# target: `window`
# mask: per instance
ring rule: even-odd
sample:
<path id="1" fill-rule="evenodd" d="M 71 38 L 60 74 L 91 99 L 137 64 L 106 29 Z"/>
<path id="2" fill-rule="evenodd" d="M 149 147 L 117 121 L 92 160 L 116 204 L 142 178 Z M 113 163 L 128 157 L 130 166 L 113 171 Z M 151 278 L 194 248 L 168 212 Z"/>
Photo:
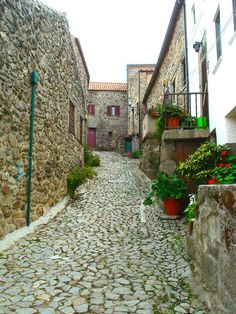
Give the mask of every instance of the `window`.
<path id="1" fill-rule="evenodd" d="M 80 142 L 83 143 L 83 119 L 80 115 Z"/>
<path id="2" fill-rule="evenodd" d="M 216 44 L 217 60 L 218 60 L 222 54 L 221 36 L 221 32 L 220 17 L 220 11 L 219 11 L 216 16 L 215 20 L 215 24 L 216 40 Z"/>
<path id="3" fill-rule="evenodd" d="M 93 115 L 95 115 L 95 105 L 93 104 L 89 104 L 87 110 L 88 108 L 88 114 Z"/>
<path id="4" fill-rule="evenodd" d="M 75 134 L 75 108 L 74 104 L 70 101 L 69 106 L 69 132 L 72 132 L 70 133 Z"/>
<path id="5" fill-rule="evenodd" d="M 236 31 L 236 0 L 232 0 L 233 6 L 233 17 L 234 27 L 234 31 Z"/>
<path id="6" fill-rule="evenodd" d="M 107 109 L 107 115 L 110 116 L 120 116 L 120 106 L 108 106 Z"/>
<path id="7" fill-rule="evenodd" d="M 175 93 L 176 91 L 176 81 L 174 78 L 172 81 L 172 93 Z"/>
<path id="8" fill-rule="evenodd" d="M 192 20 L 194 26 L 196 23 L 196 16 L 195 5 L 194 3 L 191 10 L 192 12 Z"/>
<path id="9" fill-rule="evenodd" d="M 187 82 L 186 75 L 186 67 L 185 56 L 182 60 L 182 74 L 183 82 L 183 86 L 186 86 Z"/>

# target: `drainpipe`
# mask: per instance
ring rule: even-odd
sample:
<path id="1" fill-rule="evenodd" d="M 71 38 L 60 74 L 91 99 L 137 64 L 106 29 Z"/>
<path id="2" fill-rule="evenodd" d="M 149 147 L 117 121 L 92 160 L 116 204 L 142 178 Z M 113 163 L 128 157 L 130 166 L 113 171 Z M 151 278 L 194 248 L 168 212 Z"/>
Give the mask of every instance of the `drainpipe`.
<path id="1" fill-rule="evenodd" d="M 142 72 L 140 69 L 138 72 L 138 126 L 139 142 L 139 150 L 141 147 L 140 139 L 141 137 L 141 102 L 140 104 L 141 100 L 141 94 L 140 87 L 141 89 L 140 78 L 140 72 Z"/>
<path id="2" fill-rule="evenodd" d="M 28 227 L 30 224 L 30 217 L 31 197 L 31 184 L 32 164 L 32 159 L 33 141 L 34 121 L 34 114 L 35 102 L 36 86 L 38 82 L 38 73 L 34 70 L 31 74 L 31 82 L 32 86 L 31 97 L 31 105 L 30 124 L 30 131 L 29 150 L 29 161 L 28 174 L 27 193 L 27 200 L 26 219 L 26 223 Z"/>
<path id="3" fill-rule="evenodd" d="M 184 8 L 184 36 L 185 54 L 185 68 L 186 86 L 186 90 L 187 94 L 189 94 L 189 70 L 188 55 L 188 49 L 187 32 L 187 22 L 186 5 L 186 1 L 184 0 L 184 4 L 183 2 Z M 189 113 L 189 111 L 191 107 L 191 100 L 189 96 L 189 95 L 188 96 L 187 109 Z"/>

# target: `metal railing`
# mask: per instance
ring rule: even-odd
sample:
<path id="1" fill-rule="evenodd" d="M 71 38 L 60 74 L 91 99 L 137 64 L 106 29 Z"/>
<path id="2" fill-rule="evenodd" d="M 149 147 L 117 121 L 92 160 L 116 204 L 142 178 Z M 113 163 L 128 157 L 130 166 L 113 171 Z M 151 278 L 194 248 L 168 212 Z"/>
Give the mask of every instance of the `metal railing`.
<path id="1" fill-rule="evenodd" d="M 163 97 L 163 104 L 171 104 L 178 107 L 182 110 L 183 114 L 182 121 L 186 123 L 186 127 L 191 128 L 195 128 L 196 126 L 194 122 L 195 121 L 196 122 L 198 117 L 205 117 L 206 121 L 208 118 L 208 93 L 204 92 L 192 92 L 188 93 L 182 92 L 184 93 L 166 93 Z M 165 127 L 166 129 L 170 128 L 167 124 L 167 115 L 165 115 Z M 189 121 L 189 126 L 188 124 Z"/>

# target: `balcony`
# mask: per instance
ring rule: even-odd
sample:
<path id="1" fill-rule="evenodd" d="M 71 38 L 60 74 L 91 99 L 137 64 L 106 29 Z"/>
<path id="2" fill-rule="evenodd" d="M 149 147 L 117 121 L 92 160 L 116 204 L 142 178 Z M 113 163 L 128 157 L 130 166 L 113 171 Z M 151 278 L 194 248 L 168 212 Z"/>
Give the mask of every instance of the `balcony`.
<path id="1" fill-rule="evenodd" d="M 178 118 L 175 122 L 169 122 L 169 114 L 165 112 L 164 127 L 166 129 L 174 129 L 178 128 L 189 129 L 194 129 L 196 128 L 201 129 L 206 129 L 208 126 L 208 93 L 203 93 L 197 92 L 199 93 L 169 93 L 164 95 L 163 100 L 163 104 L 168 106 L 173 105 L 173 109 L 181 109 L 182 113 Z"/>

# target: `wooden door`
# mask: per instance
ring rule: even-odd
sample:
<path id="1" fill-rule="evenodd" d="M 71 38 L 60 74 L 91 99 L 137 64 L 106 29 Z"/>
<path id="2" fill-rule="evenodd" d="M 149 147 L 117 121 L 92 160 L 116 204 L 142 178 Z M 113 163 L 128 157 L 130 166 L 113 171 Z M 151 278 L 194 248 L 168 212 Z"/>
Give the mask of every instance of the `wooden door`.
<path id="1" fill-rule="evenodd" d="M 96 128 L 88 128 L 87 143 L 88 144 L 90 148 L 95 149 L 96 147 Z"/>
<path id="2" fill-rule="evenodd" d="M 176 158 L 177 164 L 180 162 L 184 162 L 188 157 L 190 155 L 194 153 L 199 147 L 203 142 L 202 140 L 197 140 L 199 141 L 182 141 L 176 142 Z M 196 193 L 197 189 L 197 188 L 189 179 L 184 177 L 183 179 L 188 189 L 188 194 L 195 193 Z"/>

